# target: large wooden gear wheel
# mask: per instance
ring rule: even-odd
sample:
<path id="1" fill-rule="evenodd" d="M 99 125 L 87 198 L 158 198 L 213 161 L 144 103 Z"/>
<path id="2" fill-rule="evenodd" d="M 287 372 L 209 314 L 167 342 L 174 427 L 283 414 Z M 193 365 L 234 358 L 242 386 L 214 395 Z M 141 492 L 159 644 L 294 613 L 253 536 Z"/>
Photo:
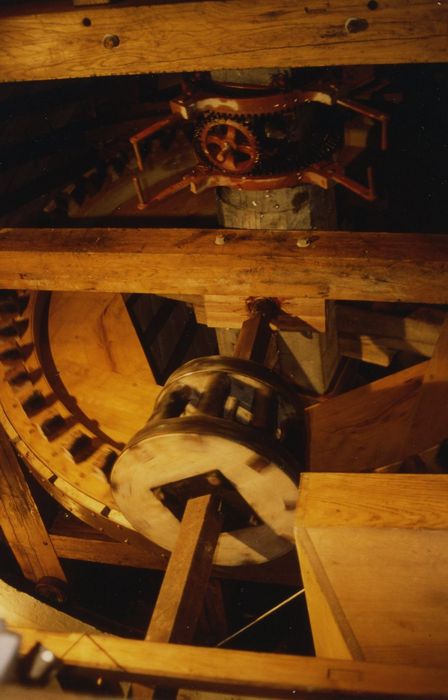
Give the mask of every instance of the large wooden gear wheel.
<path id="1" fill-rule="evenodd" d="M 292 548 L 297 469 L 293 458 L 280 449 L 276 426 L 270 438 L 257 432 L 237 416 L 233 424 L 213 420 L 203 413 L 187 418 L 188 428 L 169 425 L 155 430 L 141 429 L 152 413 L 156 419 L 173 387 L 181 381 L 193 385 L 200 395 L 213 372 L 225 370 L 240 389 L 278 396 L 278 409 L 288 422 L 291 414 L 300 414 L 301 407 L 289 385 L 279 376 L 265 368 L 253 369 L 253 363 L 215 358 L 203 367 L 200 360 L 179 370 L 167 384 L 152 412 L 161 389 L 156 383 L 121 295 L 110 294 L 29 293 L 12 294 L 0 300 L 1 376 L 0 419 L 17 450 L 41 485 L 65 508 L 85 522 L 116 540 L 158 550 L 161 555 L 174 547 L 182 512 L 173 514 L 153 492 L 183 478 L 187 481 L 216 470 L 222 479 L 233 486 L 231 499 L 238 501 L 236 524 L 223 528 L 215 555 L 215 564 L 227 566 L 262 563 L 280 557 Z M 119 455 L 120 469 L 112 470 Z"/>
<path id="2" fill-rule="evenodd" d="M 152 375 L 121 296 L 112 294 L 32 293 L 4 296 L 0 301 L 0 382 L 0 419 L 17 450 L 41 485 L 62 505 L 80 519 L 116 540 L 154 549 L 154 545 L 134 529 L 116 506 L 109 484 L 108 475 L 119 452 L 130 437 L 147 420 L 159 390 Z"/>

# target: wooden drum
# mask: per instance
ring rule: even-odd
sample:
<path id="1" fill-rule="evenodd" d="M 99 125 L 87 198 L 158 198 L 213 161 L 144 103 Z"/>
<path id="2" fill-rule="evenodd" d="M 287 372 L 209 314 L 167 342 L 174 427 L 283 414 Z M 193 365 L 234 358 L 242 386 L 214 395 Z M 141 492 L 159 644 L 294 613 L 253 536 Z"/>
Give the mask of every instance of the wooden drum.
<path id="1" fill-rule="evenodd" d="M 164 548 L 173 549 L 186 503 L 189 499 L 212 492 L 221 499 L 223 511 L 223 529 L 215 554 L 215 564 L 230 566 L 265 562 L 285 554 L 293 545 L 293 523 L 298 477 L 303 449 L 303 405 L 293 388 L 281 377 L 262 365 L 248 360 L 214 356 L 194 360 L 184 365 L 171 376 L 158 398 L 153 414 L 144 427 L 130 441 L 118 458 L 111 473 L 111 484 L 115 500 L 125 516 L 138 531 Z"/>

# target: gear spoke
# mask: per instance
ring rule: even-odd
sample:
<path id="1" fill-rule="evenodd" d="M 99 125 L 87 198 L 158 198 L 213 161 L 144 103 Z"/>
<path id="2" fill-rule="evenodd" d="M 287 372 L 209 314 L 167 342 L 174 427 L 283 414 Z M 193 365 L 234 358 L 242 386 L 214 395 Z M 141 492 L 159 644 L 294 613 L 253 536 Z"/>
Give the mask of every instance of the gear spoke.
<path id="1" fill-rule="evenodd" d="M 203 153 L 212 164 L 220 170 L 237 174 L 242 174 L 252 171 L 259 158 L 256 136 L 249 127 L 233 119 L 217 117 L 210 120 L 203 125 L 199 137 Z"/>

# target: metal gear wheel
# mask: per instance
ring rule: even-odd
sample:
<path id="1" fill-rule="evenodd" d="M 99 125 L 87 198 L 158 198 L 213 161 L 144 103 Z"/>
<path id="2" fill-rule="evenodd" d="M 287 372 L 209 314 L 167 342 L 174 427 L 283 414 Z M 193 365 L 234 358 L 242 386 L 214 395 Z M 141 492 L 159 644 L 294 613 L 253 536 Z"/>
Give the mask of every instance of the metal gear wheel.
<path id="1" fill-rule="evenodd" d="M 213 118 L 204 122 L 199 131 L 198 137 L 202 153 L 214 167 L 220 170 L 237 175 L 252 172 L 259 159 L 259 151 L 256 137 L 249 127 L 235 119 L 223 118 Z"/>

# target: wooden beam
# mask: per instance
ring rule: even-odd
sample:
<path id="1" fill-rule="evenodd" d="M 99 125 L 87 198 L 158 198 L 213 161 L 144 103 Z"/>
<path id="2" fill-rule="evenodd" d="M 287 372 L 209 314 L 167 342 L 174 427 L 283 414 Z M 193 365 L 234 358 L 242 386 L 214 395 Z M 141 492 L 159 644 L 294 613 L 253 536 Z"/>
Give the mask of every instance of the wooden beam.
<path id="1" fill-rule="evenodd" d="M 51 532 L 50 539 L 58 557 L 62 559 L 69 559 L 145 569 L 166 570 L 166 560 L 161 558 L 159 550 L 152 553 L 146 549 L 104 538 L 99 535 L 86 537 L 80 535 Z M 294 551 L 279 559 L 259 565 L 232 567 L 213 567 L 213 576 L 218 578 L 269 583 L 287 586 L 296 586 L 300 584 L 298 564 Z"/>
<path id="2" fill-rule="evenodd" d="M 361 697 L 379 698 L 385 695 L 396 697 L 448 698 L 448 670 L 412 666 L 392 665 L 285 655 L 193 647 L 119 638 L 109 635 L 67 634 L 15 628 L 21 635 L 21 654 L 28 652 L 36 642 L 40 642 L 64 662 L 64 666 L 89 669 L 93 672 L 107 673 L 118 678 L 136 680 L 179 687 L 201 688 L 221 692 L 279 698 L 286 697 L 317 697 L 321 700 L 333 700 L 335 695 L 357 694 Z"/>
<path id="3" fill-rule="evenodd" d="M 25 577 L 37 583 L 45 578 L 57 579 L 61 582 L 66 582 L 66 578 L 26 481 L 19 464 L 18 460 L 2 425 L 0 425 L 0 525 L 7 541 Z"/>
<path id="4" fill-rule="evenodd" d="M 218 509 L 219 503 L 209 494 L 188 501 L 181 523 L 178 539 L 170 558 L 146 636 L 146 640 L 160 642 L 190 643 L 193 639 L 197 623 L 202 610 L 205 594 L 212 567 L 213 556 L 221 530 L 221 514 Z"/>
<path id="5" fill-rule="evenodd" d="M 405 455 L 403 442 L 407 437 L 421 386 L 428 367 L 428 362 L 424 362 L 334 397 L 328 401 L 315 404 L 306 409 L 306 415 L 309 439 L 308 454 L 308 466 L 311 471 L 334 472 L 357 472 L 370 470 L 401 461 Z"/>
<path id="6" fill-rule="evenodd" d="M 284 298 L 321 298 L 355 300 L 402 301 L 437 304 L 448 303 L 448 235 L 372 233 L 313 231 L 313 245 L 301 249 L 295 244 L 302 232 L 225 230 L 226 244 L 215 246 L 216 230 L 198 229 L 107 229 L 93 228 L 65 229 L 6 229 L 0 230 L 0 287 L 57 290 L 139 292 L 165 295 L 176 294 L 196 295 L 225 293 L 231 296 L 274 296 Z"/>
<path id="7" fill-rule="evenodd" d="M 209 494 L 188 501 L 183 516 L 176 544 L 172 552 L 146 635 L 146 640 L 156 642 L 189 643 L 193 641 L 196 630 L 203 607 L 211 571 L 213 558 L 220 533 L 222 520 L 219 501 Z M 132 684 L 132 697 L 141 698 L 152 698 L 158 696 L 158 691 L 139 684 Z M 165 699 L 177 697 L 176 688 L 161 694 Z"/>
<path id="8" fill-rule="evenodd" d="M 446 315 L 431 359 L 429 360 L 417 400 L 414 413 L 408 434 L 404 436 L 403 456 L 414 455 L 448 438 L 448 416 L 447 412 L 448 394 L 448 315 Z"/>
<path id="9" fill-rule="evenodd" d="M 229 22 L 228 5 L 220 0 L 182 3 L 167 2 L 129 7 L 96 7 L 75 9 L 64 2 L 27 3 L 26 7 L 4 7 L 1 12 L 2 40 L 0 59 L 0 73 L 2 81 L 39 80 L 106 75 L 285 66 L 349 65 L 363 63 L 391 63 L 442 62 L 448 59 L 446 3 L 427 0 L 410 3 L 406 0 L 396 0 L 392 3 L 377 2 L 371 12 L 365 0 L 334 0 L 330 3 L 296 0 L 256 0 L 233 0 Z M 350 32 L 349 18 L 355 28 Z"/>

